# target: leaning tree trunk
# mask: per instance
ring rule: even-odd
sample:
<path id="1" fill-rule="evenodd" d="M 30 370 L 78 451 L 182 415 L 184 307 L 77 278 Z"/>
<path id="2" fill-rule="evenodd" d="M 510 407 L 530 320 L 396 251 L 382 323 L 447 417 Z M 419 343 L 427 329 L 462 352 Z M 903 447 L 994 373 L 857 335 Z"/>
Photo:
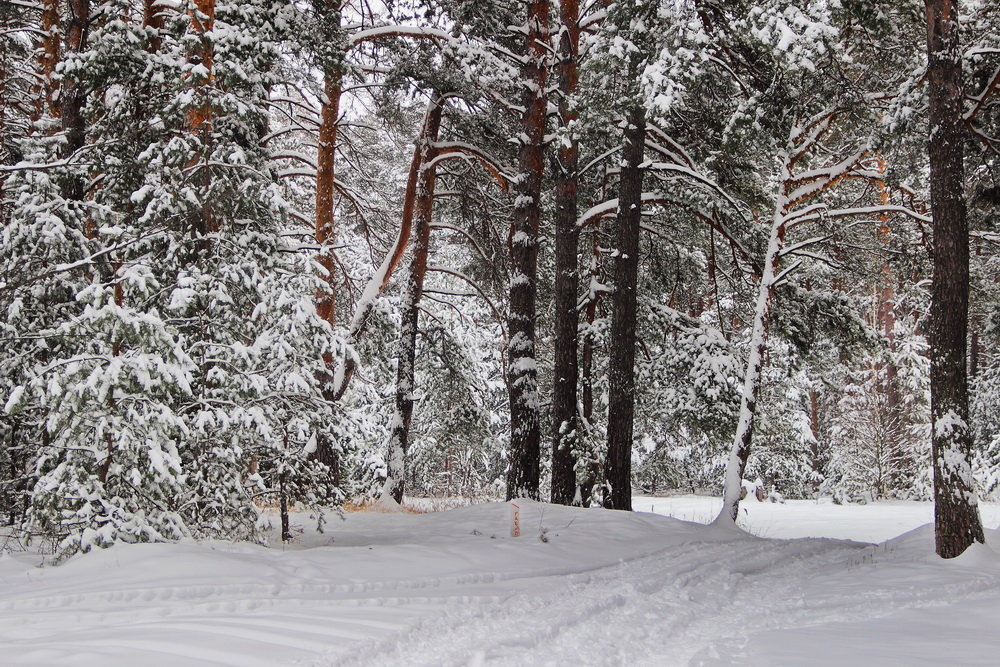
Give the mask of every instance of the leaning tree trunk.
<path id="1" fill-rule="evenodd" d="M 578 373 L 578 318 L 577 303 L 579 287 L 578 259 L 579 229 L 577 225 L 578 141 L 575 125 L 578 117 L 573 100 L 578 85 L 579 11 L 578 0 L 563 0 L 560 7 L 561 19 L 557 71 L 560 97 L 559 108 L 562 129 L 565 133 L 559 146 L 556 179 L 555 246 L 555 330 L 552 408 L 553 425 L 551 499 L 553 503 L 570 504 L 577 500 L 576 459 L 574 450 L 578 441 L 577 397 Z"/>
<path id="2" fill-rule="evenodd" d="M 508 386 L 510 410 L 510 454 L 507 478 L 507 499 L 526 496 L 538 500 L 540 468 L 540 414 L 535 343 L 538 237 L 541 212 L 540 201 L 544 163 L 544 135 L 547 107 L 547 28 L 549 20 L 549 0 L 531 0 L 528 11 L 524 61 L 521 71 L 523 83 L 519 170 L 516 186 L 516 198 L 509 242 L 512 264 L 508 321 Z"/>
<path id="3" fill-rule="evenodd" d="M 634 361 L 635 363 L 638 257 L 642 204 L 641 200 L 643 173 L 642 165 L 645 142 L 645 110 L 638 103 L 630 112 L 624 136 L 624 163 L 620 178 L 617 224 L 617 242 L 614 272 L 615 287 L 612 299 L 611 347 L 609 365 L 608 447 L 605 470 L 605 485 L 604 506 L 610 509 L 631 510 L 631 460 L 633 439 L 635 395 Z"/>
<path id="4" fill-rule="evenodd" d="M 783 196 L 778 203 L 773 221 L 755 308 L 749 353 L 744 378 L 738 422 L 729 457 L 724 483 L 723 506 L 715 523 L 735 523 L 738 513 L 742 481 L 751 449 L 756 413 L 756 406 L 760 394 L 762 370 L 767 347 L 767 339 L 773 299 L 786 233 L 786 201 Z M 783 191 L 787 180 L 781 185 Z"/>
<path id="5" fill-rule="evenodd" d="M 984 542 L 984 536 L 972 480 L 966 358 L 969 296 L 969 252 L 967 214 L 964 193 L 963 109 L 964 93 L 959 30 L 959 3 L 955 0 L 926 0 L 930 131 L 929 142 L 931 206 L 933 218 L 933 256 L 934 270 L 930 320 L 932 445 L 934 468 L 935 521 L 936 552 L 943 558 L 957 557 L 974 542 Z"/>
<path id="6" fill-rule="evenodd" d="M 387 476 L 382 493 L 383 498 L 391 497 L 397 504 L 403 500 L 405 477 L 405 462 L 412 418 L 415 390 L 415 349 L 420 305 L 427 268 L 436 174 L 432 161 L 436 152 L 434 145 L 438 138 L 443 108 L 442 97 L 435 93 L 430 102 L 419 142 L 420 164 L 417 184 L 411 260 L 403 296 L 402 322 L 397 360 L 397 380 L 394 415 L 389 438 Z"/>

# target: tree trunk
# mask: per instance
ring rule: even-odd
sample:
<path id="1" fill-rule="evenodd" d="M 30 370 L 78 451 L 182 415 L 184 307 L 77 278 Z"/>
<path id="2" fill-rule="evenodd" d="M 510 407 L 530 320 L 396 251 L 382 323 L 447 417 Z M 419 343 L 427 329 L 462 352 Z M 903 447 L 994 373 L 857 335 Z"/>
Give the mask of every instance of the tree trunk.
<path id="1" fill-rule="evenodd" d="M 147 50 L 152 53 L 158 52 L 161 46 L 161 32 L 164 27 L 164 14 L 165 8 L 158 5 L 157 0 L 144 0 L 143 25 L 150 31 L 149 40 L 147 44 Z"/>
<path id="2" fill-rule="evenodd" d="M 925 0 L 928 34 L 929 142 L 931 206 L 933 218 L 933 255 L 934 271 L 930 319 L 932 444 L 934 466 L 936 551 L 943 559 L 958 556 L 974 542 L 984 542 L 984 536 L 973 485 L 970 457 L 971 448 L 966 361 L 969 295 L 969 251 L 967 213 L 964 192 L 963 108 L 964 94 L 959 28 L 959 2 L 952 0 Z"/>
<path id="3" fill-rule="evenodd" d="M 334 201 L 336 170 L 335 162 L 338 133 L 339 112 L 342 89 L 342 74 L 340 68 L 331 66 L 325 73 L 324 88 L 325 99 L 322 104 L 318 140 L 315 204 L 315 239 L 319 248 L 318 264 L 322 267 L 322 286 L 316 291 L 316 314 L 332 327 L 336 324 L 336 294 L 335 287 L 336 263 L 332 246 L 335 242 L 336 228 L 334 217 Z M 315 459 L 328 467 L 330 483 L 335 487 L 340 485 L 340 470 L 339 453 L 327 434 L 318 439 Z M 327 369 L 332 372 L 337 362 L 331 353 L 325 353 L 323 360 Z M 331 394 L 336 392 L 331 389 L 326 392 Z M 336 21 L 339 28 L 339 14 Z"/>
<path id="4" fill-rule="evenodd" d="M 905 457 L 902 444 L 903 424 L 902 397 L 899 390 L 898 368 L 891 359 L 887 362 L 878 364 L 875 369 L 879 374 L 879 389 L 885 396 L 885 415 L 884 422 L 887 445 L 892 457 Z M 895 352 L 897 348 L 895 334 L 896 315 L 894 302 L 895 296 L 895 277 L 887 260 L 883 260 L 881 275 L 883 285 L 877 290 L 876 319 L 876 328 L 881 330 L 887 342 L 890 353 Z M 883 214 L 880 219 L 880 237 L 887 250 L 892 238 L 892 231 L 889 225 L 889 214 Z M 890 191 L 885 179 L 880 179 L 877 183 L 880 202 L 884 205 L 890 204 Z M 885 160 L 880 157 L 878 161 L 879 170 L 883 175 L 887 169 Z"/>
<path id="5" fill-rule="evenodd" d="M 213 111 L 211 103 L 206 100 L 204 89 L 212 85 L 214 78 L 213 66 L 214 56 L 213 46 L 207 35 L 214 27 L 215 11 L 215 0 L 196 0 L 190 11 L 193 32 L 199 39 L 197 45 L 189 55 L 189 62 L 193 65 L 200 65 L 204 70 L 200 73 L 192 75 L 192 87 L 196 103 L 186 111 L 186 129 L 198 147 L 199 154 L 191 161 L 192 165 L 208 157 L 205 151 L 210 141 Z M 198 247 L 201 252 L 208 252 L 210 245 L 207 235 L 216 231 L 216 222 L 211 202 L 201 201 L 197 208 L 189 212 L 189 223 L 192 236 L 199 240 Z M 208 191 L 208 169 L 197 169 L 193 178 L 199 190 Z"/>
<path id="6" fill-rule="evenodd" d="M 67 139 L 63 149 L 63 156 L 68 157 L 83 146 L 85 141 L 85 120 L 82 113 L 86 98 L 86 90 L 75 82 L 71 76 L 63 79 L 58 101 L 60 106 L 62 127 Z M 86 47 L 89 23 L 90 7 L 90 0 L 69 0 L 69 21 L 67 26 L 66 53 L 79 53 Z M 73 193 L 69 198 L 79 201 L 83 199 L 83 179 L 73 185 Z"/>
<path id="7" fill-rule="evenodd" d="M 620 178 L 617 224 L 617 252 L 614 271 L 615 284 L 610 338 L 612 342 L 609 363 L 608 449 L 605 470 L 605 484 L 604 506 L 610 509 L 631 510 L 631 459 L 633 440 L 635 393 L 634 363 L 635 359 L 638 261 L 643 171 L 641 167 L 645 143 L 645 109 L 637 104 L 630 113 L 624 136 L 623 165 Z"/>
<path id="8" fill-rule="evenodd" d="M 811 483 L 813 496 L 818 498 L 820 493 L 822 468 L 820 458 L 820 437 L 821 433 L 820 422 L 819 393 L 813 386 L 809 391 L 809 410 L 810 428 L 812 439 L 810 448 L 812 477 Z"/>
<path id="9" fill-rule="evenodd" d="M 759 285 L 752 330 L 749 354 L 745 371 L 739 418 L 728 462 L 724 484 L 723 506 L 715 523 L 725 522 L 734 524 L 737 518 L 743 478 L 751 448 L 756 414 L 756 406 L 760 392 L 762 370 L 767 347 L 767 339 L 774 292 L 786 231 L 787 200 L 785 196 L 790 178 L 789 174 L 781 186 L 782 192 L 775 210 L 763 271 Z"/>
<path id="10" fill-rule="evenodd" d="M 47 113 L 54 118 L 59 116 L 59 109 L 57 103 L 57 85 L 54 79 L 55 68 L 59 61 L 60 55 L 60 5 L 59 0 L 45 0 L 41 16 L 41 30 L 43 35 L 38 53 L 39 81 L 39 91 L 35 97 L 36 103 L 32 120 L 38 121 Z"/>
<path id="11" fill-rule="evenodd" d="M 580 374 L 581 385 L 580 389 L 582 426 L 586 433 L 592 429 L 594 404 L 593 389 L 593 371 L 594 345 L 593 326 L 596 319 L 598 303 L 602 292 L 596 290 L 591 292 L 586 306 L 585 315 L 586 328 L 582 343 Z M 581 507 L 589 507 L 593 501 L 593 490 L 600 475 L 599 462 L 588 450 L 590 462 L 587 468 L 587 475 L 579 482 Z M 596 229 L 592 237 L 591 265 L 589 274 L 591 285 L 598 280 L 601 255 L 599 243 L 599 235 Z"/>
<path id="12" fill-rule="evenodd" d="M 509 240 L 512 265 L 508 321 L 508 386 L 510 410 L 510 454 L 507 478 L 507 498 L 527 497 L 538 500 L 540 467 L 540 419 L 535 342 L 538 236 L 541 211 L 540 202 L 544 162 L 544 138 L 548 100 L 546 95 L 549 9 L 549 0 L 531 0 L 528 10 L 524 62 L 521 72 L 523 90 L 519 166 L 515 205 Z"/>
<path id="13" fill-rule="evenodd" d="M 578 141 L 575 125 L 578 117 L 573 100 L 578 85 L 579 11 L 578 0 L 563 0 L 560 7 L 562 26 L 559 41 L 559 60 L 556 67 L 560 92 L 559 107 L 562 128 L 565 133 L 561 138 L 556 173 L 555 256 L 555 345 L 552 406 L 553 423 L 551 502 L 570 505 L 577 496 L 576 457 L 574 450 L 578 441 L 577 396 L 578 374 L 578 318 L 577 303 L 579 287 L 578 259 L 579 229 L 577 225 Z"/>
<path id="14" fill-rule="evenodd" d="M 287 472 L 283 471 L 279 475 L 278 479 L 279 485 L 279 508 L 281 527 L 281 538 L 283 542 L 291 541 L 292 537 L 290 530 L 289 507 L 287 485 Z"/>
<path id="15" fill-rule="evenodd" d="M 194 83 L 196 89 L 210 85 L 214 78 L 214 50 L 212 44 L 207 35 L 214 27 L 216 6 L 215 0 L 195 0 L 194 6 L 191 11 L 192 26 L 195 32 L 199 37 L 199 44 L 189 56 L 189 61 L 194 65 L 200 65 L 204 68 L 205 74 L 197 76 Z M 204 103 L 194 106 L 187 112 L 188 129 L 195 135 L 206 135 L 211 127 L 212 109 L 211 105 Z"/>
<path id="16" fill-rule="evenodd" d="M 322 105 L 318 139 L 315 206 L 315 240 L 320 248 L 318 262 L 323 269 L 324 286 L 317 294 L 317 314 L 332 326 L 335 322 L 336 301 L 334 284 L 335 266 L 332 245 L 335 241 L 334 200 L 336 171 L 335 157 L 338 134 L 338 122 L 341 93 L 341 76 L 339 70 L 327 72 L 325 76 L 324 93 L 326 97 Z"/>
<path id="17" fill-rule="evenodd" d="M 427 268 L 436 174 L 435 166 L 429 164 L 435 157 L 436 150 L 434 145 L 438 138 L 443 108 L 442 95 L 435 93 L 430 102 L 418 144 L 420 169 L 417 182 L 412 251 L 409 274 L 404 288 L 402 322 L 397 360 L 397 380 L 394 415 L 389 438 L 387 476 L 382 493 L 383 498 L 390 497 L 398 504 L 403 499 L 405 480 L 405 461 L 409 443 L 409 434 L 412 418 L 415 388 L 415 349 L 419 315 L 419 308 Z"/>

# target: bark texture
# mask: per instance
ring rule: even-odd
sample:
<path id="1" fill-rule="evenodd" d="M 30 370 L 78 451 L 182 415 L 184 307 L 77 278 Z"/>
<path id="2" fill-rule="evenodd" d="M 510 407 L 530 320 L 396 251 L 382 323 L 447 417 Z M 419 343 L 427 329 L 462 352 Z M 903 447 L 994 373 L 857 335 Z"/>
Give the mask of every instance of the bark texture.
<path id="1" fill-rule="evenodd" d="M 62 150 L 62 157 L 68 158 L 84 146 L 86 138 L 86 123 L 83 112 L 87 96 L 87 90 L 70 76 L 63 79 L 58 97 L 61 125 L 65 140 Z M 86 47 L 90 14 L 90 0 L 68 0 L 69 13 L 65 45 L 67 53 L 80 53 Z M 83 175 L 75 174 L 63 185 L 63 196 L 72 201 L 83 201 L 85 194 L 85 185 Z"/>
<path id="2" fill-rule="evenodd" d="M 318 139 L 315 206 L 315 239 L 320 248 L 318 262 L 322 268 L 324 285 L 317 295 L 316 313 L 331 325 L 335 324 L 336 301 L 334 281 L 336 265 L 332 247 L 336 237 L 336 227 L 334 217 L 334 199 L 336 174 L 335 157 L 338 134 L 338 123 L 341 94 L 341 73 L 337 70 L 325 73 L 324 93 L 326 97 L 322 105 Z"/>
<path id="3" fill-rule="evenodd" d="M 577 303 L 579 288 L 578 256 L 579 230 L 577 225 L 578 147 L 575 124 L 578 117 L 573 100 L 578 85 L 579 15 L 579 0 L 563 0 L 560 6 L 561 26 L 556 69 L 559 91 L 559 113 L 564 134 L 561 138 L 556 166 L 555 259 L 555 283 L 554 287 L 555 315 L 554 329 L 555 343 L 552 406 L 553 425 L 551 499 L 552 503 L 571 504 L 577 496 L 576 463 L 575 449 L 578 441 L 577 390 L 579 376 L 578 357 L 578 318 Z"/>
<path id="4" fill-rule="evenodd" d="M 334 197 L 336 189 L 336 153 L 338 138 L 338 125 L 342 87 L 342 70 L 338 61 L 327 65 L 324 72 L 324 92 L 325 98 L 322 102 L 318 138 L 315 203 L 315 239 L 320 249 L 317 259 L 322 271 L 322 286 L 316 291 L 316 313 L 332 327 L 336 324 L 336 260 L 333 247 L 336 239 L 336 222 L 334 216 Z M 325 435 L 318 440 L 314 457 L 328 468 L 330 481 L 334 487 L 340 487 L 340 466 L 339 453 L 329 436 Z M 332 9 L 328 18 L 332 30 L 339 31 L 340 26 L 339 6 Z M 328 353 L 323 357 L 326 368 L 332 373 L 337 363 L 332 354 Z M 327 387 L 326 392 L 328 396 L 336 393 L 335 389 Z"/>
<path id="5" fill-rule="evenodd" d="M 43 34 L 38 56 L 40 94 L 35 96 L 36 103 L 32 120 L 37 121 L 47 113 L 53 117 L 58 117 L 59 109 L 56 103 L 57 95 L 57 85 L 54 79 L 55 68 L 60 58 L 60 5 L 59 0 L 45 0 L 42 10 L 41 19 L 41 30 Z"/>
<path id="6" fill-rule="evenodd" d="M 164 27 L 164 8 L 157 3 L 157 0 L 144 0 L 143 9 L 143 25 L 147 28 L 149 35 L 147 46 L 148 52 L 158 52 L 161 46 L 161 32 Z"/>
<path id="7" fill-rule="evenodd" d="M 605 469 L 605 485 L 604 506 L 610 509 L 631 510 L 631 458 L 633 439 L 635 399 L 634 361 L 635 363 L 638 257 L 642 203 L 641 199 L 643 174 L 642 164 L 645 144 L 645 111 L 637 104 L 630 112 L 624 136 L 623 165 L 620 178 L 616 254 L 614 269 L 615 290 L 613 296 L 612 320 L 610 334 L 611 346 L 609 364 L 609 398 L 607 454 Z"/>
<path id="8" fill-rule="evenodd" d="M 951 558 L 959 555 L 974 542 L 984 542 L 984 536 L 972 483 L 966 356 L 967 348 L 969 289 L 969 247 L 964 175 L 963 76 L 959 32 L 959 5 L 955 0 L 926 0 L 930 131 L 929 142 L 931 204 L 933 219 L 933 255 L 934 271 L 930 320 L 932 444 L 934 466 L 936 551 L 941 557 Z"/>
<path id="9" fill-rule="evenodd" d="M 540 416 L 535 343 L 538 237 L 541 212 L 540 201 L 544 162 L 544 136 L 547 107 L 547 36 L 550 9 L 548 0 L 531 0 L 528 9 L 524 60 L 521 73 L 523 83 L 519 170 L 514 211 L 509 242 L 512 262 L 508 322 L 508 386 L 511 427 L 510 452 L 507 479 L 507 498 L 526 497 L 537 500 L 539 496 L 540 456 Z"/>

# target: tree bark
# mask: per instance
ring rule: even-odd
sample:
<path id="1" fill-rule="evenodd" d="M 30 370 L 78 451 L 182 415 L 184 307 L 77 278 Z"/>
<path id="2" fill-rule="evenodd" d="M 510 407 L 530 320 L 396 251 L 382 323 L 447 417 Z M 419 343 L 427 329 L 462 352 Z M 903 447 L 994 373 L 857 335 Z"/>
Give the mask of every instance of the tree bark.
<path id="1" fill-rule="evenodd" d="M 207 35 L 214 27 L 216 5 L 215 0 L 196 0 L 191 12 L 192 27 L 199 38 L 199 43 L 196 49 L 190 54 L 189 59 L 192 64 L 202 66 L 206 73 L 195 78 L 195 89 L 210 85 L 214 78 L 214 51 L 213 46 Z M 210 104 L 202 103 L 191 108 L 187 113 L 188 128 L 194 135 L 205 135 L 211 128 L 212 108 Z"/>
<path id="2" fill-rule="evenodd" d="M 784 159 L 784 172 L 772 222 L 763 269 L 759 284 L 751 334 L 750 347 L 744 377 L 739 416 L 725 475 L 722 508 L 715 522 L 735 524 L 738 514 L 743 479 L 751 448 L 758 403 L 762 381 L 762 372 L 767 349 L 767 341 L 775 289 L 778 278 L 782 251 L 785 243 L 787 216 L 790 208 L 788 196 L 792 181 L 790 160 Z"/>
<path id="3" fill-rule="evenodd" d="M 523 85 L 519 169 L 515 205 L 509 240 L 512 263 L 508 321 L 508 387 L 510 410 L 510 453 L 507 477 L 507 498 L 526 497 L 538 500 L 540 467 L 540 414 L 535 343 L 538 237 L 541 212 L 540 201 L 544 162 L 544 135 L 548 100 L 546 95 L 549 9 L 549 0 L 531 0 L 528 9 L 524 60 L 521 71 Z"/>
<path id="4" fill-rule="evenodd" d="M 59 96 L 59 102 L 61 113 L 62 128 L 66 135 L 66 143 L 64 147 L 64 156 L 69 156 L 85 144 L 85 121 L 82 112 L 86 99 L 86 90 L 74 81 L 72 77 L 67 77 L 63 81 Z M 67 26 L 66 53 L 80 53 L 86 47 L 88 32 L 90 9 L 90 0 L 69 0 L 69 20 Z M 76 200 L 82 199 L 82 192 L 80 192 Z M 78 187 L 82 188 L 82 181 Z"/>
<path id="5" fill-rule="evenodd" d="M 577 303 L 579 287 L 578 259 L 579 229 L 577 225 L 578 141 L 575 125 L 578 118 L 573 99 L 578 86 L 579 0 L 563 0 L 560 6 L 561 20 L 557 72 L 559 88 L 559 111 L 564 134 L 561 138 L 556 171 L 555 256 L 555 331 L 552 409 L 553 423 L 551 499 L 552 503 L 571 504 L 577 498 L 576 457 L 574 450 L 578 441 L 577 397 L 578 373 L 578 318 Z"/>
<path id="6" fill-rule="evenodd" d="M 642 203 L 641 199 L 643 174 L 642 164 L 645 144 L 645 109 L 637 103 L 630 112 L 624 135 L 623 165 L 620 178 L 617 224 L 617 252 L 614 271 L 615 285 L 610 336 L 612 342 L 609 363 L 608 445 L 605 472 L 605 485 L 604 506 L 610 509 L 631 510 L 631 459 L 633 440 L 635 397 L 634 361 L 635 363 L 638 259 Z"/>
<path id="7" fill-rule="evenodd" d="M 590 293 L 585 310 L 586 329 L 582 342 L 580 373 L 581 425 L 588 433 L 592 427 L 594 407 L 593 384 L 594 339 L 593 326 L 596 319 L 598 303 L 602 292 L 595 290 Z M 593 491 L 600 474 L 600 467 L 596 457 L 591 455 L 586 476 L 579 482 L 581 506 L 589 508 L 593 500 Z M 592 236 L 591 263 L 589 274 L 591 285 L 599 279 L 599 271 L 601 256 L 598 233 L 596 229 Z"/>
<path id="8" fill-rule="evenodd" d="M 147 50 L 152 53 L 158 52 L 161 46 L 161 33 L 164 27 L 164 8 L 158 5 L 156 0 L 144 0 L 143 25 L 150 31 L 149 40 L 147 44 Z"/>
<path id="9" fill-rule="evenodd" d="M 215 12 L 215 0 L 196 0 L 190 11 L 191 27 L 198 38 L 198 44 L 189 55 L 189 62 L 194 65 L 201 65 L 203 72 L 192 76 L 192 86 L 196 101 L 186 112 L 186 129 L 198 147 L 198 155 L 192 160 L 192 164 L 207 158 L 205 150 L 210 141 L 213 111 L 212 104 L 204 99 L 205 95 L 204 89 L 212 85 L 214 78 L 214 48 L 207 34 L 214 28 Z M 194 238 L 199 239 L 198 247 L 201 252 L 207 252 L 211 245 L 207 235 L 216 231 L 217 224 L 211 202 L 202 201 L 195 210 L 190 211 L 189 218 L 191 233 Z M 199 169 L 193 178 L 199 189 L 207 191 L 209 174 L 207 169 Z"/>
<path id="10" fill-rule="evenodd" d="M 58 117 L 60 111 L 56 102 L 57 98 L 57 85 L 54 79 L 55 68 L 60 58 L 60 5 L 59 0 L 45 0 L 41 16 L 41 30 L 43 34 L 41 45 L 38 55 L 39 79 L 39 93 L 36 97 L 36 104 L 32 120 L 36 121 L 40 119 L 47 113 L 53 117 Z"/>
<path id="11" fill-rule="evenodd" d="M 383 498 L 390 497 L 397 503 L 402 502 L 405 486 L 405 466 L 415 396 L 415 349 L 419 315 L 419 307 L 427 268 L 436 176 L 436 167 L 430 163 L 437 152 L 434 145 L 438 138 L 443 108 L 442 96 L 436 92 L 430 101 L 423 128 L 418 142 L 419 160 L 411 259 L 403 297 L 402 323 L 397 361 L 397 382 L 395 398 L 395 410 L 389 438 L 387 476 L 382 493 Z"/>
<path id="12" fill-rule="evenodd" d="M 322 269 L 322 284 L 316 294 L 316 314 L 332 327 L 336 325 L 336 290 L 335 286 L 336 264 L 333 247 L 336 237 L 336 223 L 334 217 L 334 196 L 336 188 L 336 153 L 338 137 L 338 123 L 342 91 L 343 73 L 340 63 L 327 63 L 324 73 L 324 98 L 322 102 L 318 137 L 315 206 L 315 239 L 319 248 L 318 263 Z M 314 458 L 328 467 L 330 483 L 335 487 L 340 486 L 340 466 L 339 453 L 328 435 L 324 434 L 318 440 Z M 339 7 L 325 19 L 336 25 L 330 26 L 335 32 L 340 30 L 340 16 Z M 327 371 L 332 372 L 338 363 L 330 352 L 322 357 Z M 324 393 L 331 395 L 336 394 L 337 389 L 329 388 Z"/>
<path id="13" fill-rule="evenodd" d="M 966 357 L 969 297 L 969 247 L 964 175 L 963 78 L 959 31 L 959 3 L 955 0 L 926 0 L 930 133 L 928 144 L 933 235 L 933 257 L 934 271 L 930 319 L 932 448 L 934 467 L 935 523 L 936 552 L 943 558 L 957 557 L 974 542 L 984 542 L 984 536 L 972 479 Z"/>
<path id="14" fill-rule="evenodd" d="M 811 483 L 813 495 L 818 498 L 820 490 L 821 471 L 820 450 L 820 438 L 821 432 L 820 421 L 819 393 L 814 387 L 809 389 L 809 408 L 810 430 L 812 437 L 810 448 L 812 475 Z"/>

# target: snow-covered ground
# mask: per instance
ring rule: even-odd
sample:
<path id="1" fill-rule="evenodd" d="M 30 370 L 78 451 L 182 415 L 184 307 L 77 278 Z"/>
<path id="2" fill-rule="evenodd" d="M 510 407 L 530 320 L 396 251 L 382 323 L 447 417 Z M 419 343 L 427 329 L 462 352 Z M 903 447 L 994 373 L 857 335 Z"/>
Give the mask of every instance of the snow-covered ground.
<path id="1" fill-rule="evenodd" d="M 715 498 L 635 498 L 636 513 L 585 510 L 522 502 L 521 537 L 511 538 L 509 507 L 499 503 L 425 514 L 361 512 L 331 522 L 325 535 L 310 532 L 306 517 L 297 518 L 304 530 L 294 546 L 269 548 L 218 542 L 121 546 L 76 558 L 61 566 L 36 568 L 37 557 L 17 553 L 0 556 L 0 665 L 32 665 L 586 665 L 994 665 L 1000 663 L 1000 557 L 985 546 L 947 563 L 932 556 L 931 506 L 923 503 L 880 503 L 857 507 L 800 501 L 781 505 L 746 503 L 745 522 L 756 537 L 679 520 L 708 521 L 720 503 Z M 1000 522 L 1000 506 L 983 505 L 984 522 L 992 529 Z M 877 545 L 805 536 L 889 540 Z M 1000 550 L 1000 532 L 990 531 L 991 543 Z"/>

